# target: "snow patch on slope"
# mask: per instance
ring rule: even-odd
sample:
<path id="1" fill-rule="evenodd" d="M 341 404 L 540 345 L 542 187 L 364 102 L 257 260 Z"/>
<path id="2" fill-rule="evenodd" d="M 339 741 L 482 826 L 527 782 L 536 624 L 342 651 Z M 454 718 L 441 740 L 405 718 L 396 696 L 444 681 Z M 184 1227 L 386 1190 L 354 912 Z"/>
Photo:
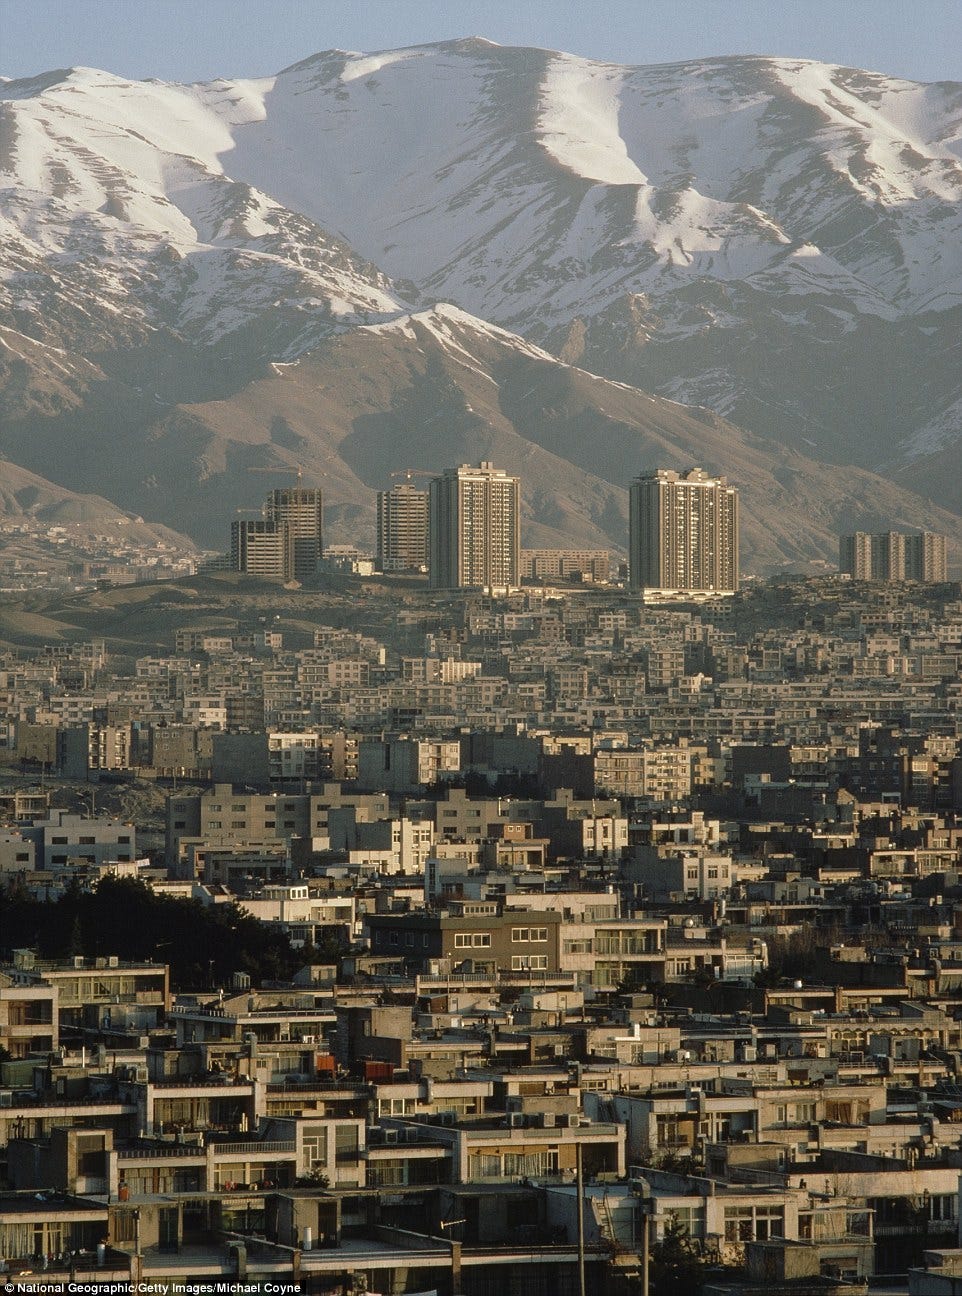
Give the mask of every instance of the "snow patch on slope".
<path id="1" fill-rule="evenodd" d="M 460 352 L 473 362 L 475 358 L 459 339 L 459 332 L 493 340 L 536 359 L 544 360 L 556 366 L 560 363 L 557 357 L 516 334 L 487 322 L 449 303 L 438 303 L 430 309 L 404 314 L 394 319 L 375 324 L 362 326 L 362 332 L 385 336 L 395 333 L 411 340 L 418 340 L 417 325 L 425 330 L 450 350 Z"/>
<path id="2" fill-rule="evenodd" d="M 347 84 L 357 79 L 370 77 L 383 68 L 402 61 L 408 58 L 416 57 L 419 51 L 412 49 L 407 50 L 387 51 L 372 55 L 354 55 L 349 58 L 339 78 L 342 84 Z"/>
<path id="3" fill-rule="evenodd" d="M 542 145 L 555 160 L 578 176 L 607 185 L 646 184 L 646 177 L 630 157 L 619 129 L 620 91 L 627 75 L 627 69 L 600 64 L 564 54 L 553 57 L 543 80 L 541 113 L 538 123 Z"/>

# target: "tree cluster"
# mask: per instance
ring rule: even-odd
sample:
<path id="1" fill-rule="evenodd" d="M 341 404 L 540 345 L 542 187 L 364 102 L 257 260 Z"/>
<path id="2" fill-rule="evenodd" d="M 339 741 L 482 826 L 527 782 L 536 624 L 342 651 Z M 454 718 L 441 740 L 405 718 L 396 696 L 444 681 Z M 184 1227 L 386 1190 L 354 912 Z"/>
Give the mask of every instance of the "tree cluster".
<path id="1" fill-rule="evenodd" d="M 205 907 L 201 902 L 158 895 L 136 879 L 106 879 L 89 891 L 73 886 L 55 901 L 41 901 L 16 888 L 0 894 L 0 929 L 3 933 L 4 954 L 8 960 L 14 947 L 36 948 L 41 958 L 60 959 L 80 955 L 90 958 L 115 955 L 125 961 L 152 961 L 169 964 L 172 989 L 179 991 L 201 990 L 228 983 L 234 972 L 246 972 L 254 985 L 271 980 L 286 980 L 315 953 L 311 949 L 294 950 L 284 934 L 248 915 L 235 903 Z"/>

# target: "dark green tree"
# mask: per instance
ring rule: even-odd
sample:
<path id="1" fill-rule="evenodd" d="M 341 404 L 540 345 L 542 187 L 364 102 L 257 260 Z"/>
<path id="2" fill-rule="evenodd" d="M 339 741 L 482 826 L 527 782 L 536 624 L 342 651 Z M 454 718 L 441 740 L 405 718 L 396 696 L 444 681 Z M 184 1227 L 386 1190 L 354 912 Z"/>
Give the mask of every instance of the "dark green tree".
<path id="1" fill-rule="evenodd" d="M 686 1227 L 679 1222 L 675 1216 L 669 1215 L 665 1225 L 663 1237 L 651 1247 L 649 1274 L 653 1296 L 696 1296 L 701 1290 L 705 1278 L 706 1262 L 697 1243 L 691 1238 Z"/>

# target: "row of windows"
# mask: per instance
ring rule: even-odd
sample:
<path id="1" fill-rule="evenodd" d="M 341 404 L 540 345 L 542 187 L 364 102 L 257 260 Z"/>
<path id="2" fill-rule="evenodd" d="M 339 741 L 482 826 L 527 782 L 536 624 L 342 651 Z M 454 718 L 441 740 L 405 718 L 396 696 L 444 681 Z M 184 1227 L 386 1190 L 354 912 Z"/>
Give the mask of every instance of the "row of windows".
<path id="1" fill-rule="evenodd" d="M 520 927 L 518 928 L 512 928 L 511 937 L 513 943 L 528 942 L 547 942 L 548 938 L 548 929 L 545 927 Z"/>
<path id="2" fill-rule="evenodd" d="M 97 838 L 92 835 L 79 835 L 75 844 L 84 845 L 93 845 L 97 844 Z M 63 845 L 69 844 L 69 838 L 64 835 L 56 835 L 50 837 L 50 844 Z M 131 839 L 129 834 L 127 835 L 121 835 L 116 838 L 116 844 L 130 844 Z M 101 844 L 107 845 L 114 844 L 104 840 Z"/>
<path id="3" fill-rule="evenodd" d="M 547 970 L 548 962 L 546 955 L 516 955 L 512 957 L 512 971 L 543 970 Z"/>
<path id="4" fill-rule="evenodd" d="M 454 942 L 455 948 L 489 948 L 491 945 L 491 937 L 490 933 L 480 932 L 466 932 L 464 933 L 455 933 Z"/>
<path id="5" fill-rule="evenodd" d="M 297 806 L 293 803 L 279 803 L 272 799 L 264 803 L 264 809 L 268 811 L 275 810 L 279 808 L 286 812 L 296 812 Z M 230 806 L 230 813 L 247 813 L 255 808 L 252 803 L 236 804 Z M 207 804 L 206 810 L 214 812 L 220 812 L 224 810 L 225 806 L 218 804 Z"/>
<path id="6" fill-rule="evenodd" d="M 387 932 L 379 931 L 376 938 L 378 944 L 383 946 L 389 942 L 391 946 L 399 946 L 401 942 L 400 939 L 400 933 L 396 931 Z M 414 933 L 408 931 L 405 935 L 405 946 L 409 948 L 414 948 L 416 938 Z M 426 933 L 422 935 L 421 945 L 425 949 L 429 949 L 429 935 Z"/>

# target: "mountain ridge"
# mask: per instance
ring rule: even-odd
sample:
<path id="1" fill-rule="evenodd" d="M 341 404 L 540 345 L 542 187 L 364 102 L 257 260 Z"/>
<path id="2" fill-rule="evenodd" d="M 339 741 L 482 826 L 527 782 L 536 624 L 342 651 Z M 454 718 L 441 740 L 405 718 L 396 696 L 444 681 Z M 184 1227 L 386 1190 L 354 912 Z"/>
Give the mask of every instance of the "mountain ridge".
<path id="1" fill-rule="evenodd" d="M 361 501 L 355 465 L 321 460 L 352 451 L 344 420 L 373 418 L 350 368 L 372 353 L 365 330 L 421 327 L 432 310 L 491 383 L 496 343 L 583 401 L 582 421 L 572 432 L 564 416 L 476 401 L 490 420 L 473 438 L 553 436 L 566 447 L 549 473 L 563 506 L 548 500 L 543 481 L 528 487 L 528 535 L 557 540 L 565 534 L 616 545 L 624 481 L 591 487 L 611 525 L 579 524 L 572 504 L 581 489 L 578 439 L 622 436 L 594 408 L 589 375 L 608 381 L 596 398 L 611 405 L 623 383 L 630 425 L 650 395 L 713 411 L 730 443 L 727 461 L 744 474 L 759 530 L 746 548 L 764 567 L 830 555 L 830 535 L 859 519 L 936 525 L 961 539 L 958 493 L 946 469 L 962 447 L 962 382 L 956 344 L 962 313 L 962 84 L 917 83 L 813 61 L 745 56 L 634 68 L 471 38 L 370 54 L 323 50 L 270 77 L 171 85 L 76 68 L 0 84 L 0 222 L 8 348 L 0 351 L 1 451 L 36 471 L 81 471 L 77 481 L 147 514 L 172 504 L 178 523 L 202 510 L 193 533 L 203 539 L 218 481 L 226 510 L 248 503 L 252 482 L 241 473 L 280 452 L 317 459 L 335 527 L 370 529 L 370 502 Z M 274 440 L 251 420 L 271 368 L 310 357 L 325 370 L 310 425 L 276 411 Z M 776 470 L 810 502 L 830 500 L 834 514 L 806 520 L 796 544 L 776 515 L 787 503 Z M 708 423 L 703 447 L 682 431 L 701 416 L 679 412 L 674 458 L 670 436 L 658 445 L 667 463 L 712 458 Z M 436 348 L 437 388 L 420 372 L 416 402 L 425 419 L 452 395 Z M 385 436 L 400 423 L 392 402 L 414 400 L 399 370 L 383 389 Z M 248 440 L 219 432 L 216 403 L 224 402 Z M 434 441 L 439 469 L 471 443 Z M 340 407 L 332 391 L 347 383 L 358 407 Z M 83 462 L 84 442 L 110 471 Z M 417 338 L 404 363 L 417 371 Z"/>

